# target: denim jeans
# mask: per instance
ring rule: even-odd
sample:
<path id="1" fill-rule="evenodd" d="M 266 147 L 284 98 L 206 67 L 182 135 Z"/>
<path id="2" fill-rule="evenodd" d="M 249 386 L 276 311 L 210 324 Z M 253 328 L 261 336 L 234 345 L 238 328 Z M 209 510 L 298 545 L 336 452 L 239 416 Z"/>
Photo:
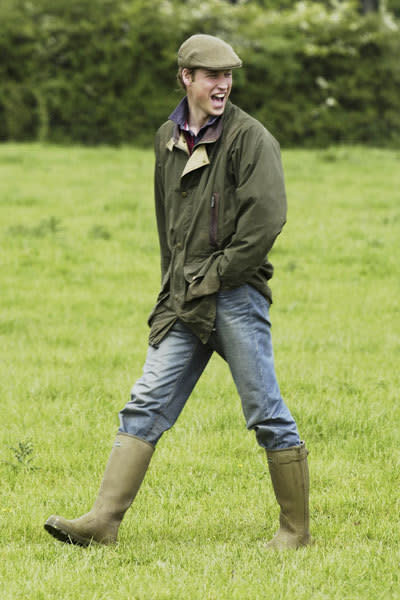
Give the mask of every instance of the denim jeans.
<path id="1" fill-rule="evenodd" d="M 220 291 L 217 296 L 217 307 L 215 328 L 207 344 L 203 344 L 182 322 L 177 321 L 158 347 L 149 346 L 142 376 L 133 386 L 130 400 L 120 412 L 120 431 L 143 439 L 155 445 L 165 431 L 173 426 L 214 351 L 218 353 L 227 361 L 241 400 L 247 428 L 255 431 L 258 443 L 267 450 L 291 447 L 301 444 L 296 424 L 281 396 L 275 373 L 269 318 L 269 302 L 256 290 L 247 284 L 232 290 Z"/>

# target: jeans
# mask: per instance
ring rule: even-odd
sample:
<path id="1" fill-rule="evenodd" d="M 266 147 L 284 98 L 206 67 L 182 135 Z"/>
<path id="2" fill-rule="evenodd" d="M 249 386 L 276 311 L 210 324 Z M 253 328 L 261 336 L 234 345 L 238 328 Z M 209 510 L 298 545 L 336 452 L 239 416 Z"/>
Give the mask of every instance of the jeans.
<path id="1" fill-rule="evenodd" d="M 221 355 L 227 362 L 240 397 L 247 428 L 255 431 L 258 443 L 268 450 L 292 447 L 301 444 L 296 424 L 281 396 L 275 373 L 269 316 L 269 303 L 257 290 L 247 284 L 231 290 L 221 291 L 217 294 L 217 307 L 215 327 L 207 344 L 203 344 L 182 322 L 177 321 L 158 347 L 149 346 L 142 376 L 132 388 L 130 400 L 120 412 L 120 431 L 138 437 L 156 445 L 162 434 L 173 426 L 214 351 Z"/>

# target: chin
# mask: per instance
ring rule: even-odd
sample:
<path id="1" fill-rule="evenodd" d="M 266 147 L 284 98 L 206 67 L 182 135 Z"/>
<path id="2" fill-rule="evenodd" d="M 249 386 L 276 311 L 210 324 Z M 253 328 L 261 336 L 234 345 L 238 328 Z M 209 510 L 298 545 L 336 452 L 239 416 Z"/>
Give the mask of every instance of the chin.
<path id="1" fill-rule="evenodd" d="M 223 107 L 215 108 L 213 108 L 210 113 L 211 116 L 217 116 L 222 115 L 225 109 L 225 105 L 221 106 Z"/>

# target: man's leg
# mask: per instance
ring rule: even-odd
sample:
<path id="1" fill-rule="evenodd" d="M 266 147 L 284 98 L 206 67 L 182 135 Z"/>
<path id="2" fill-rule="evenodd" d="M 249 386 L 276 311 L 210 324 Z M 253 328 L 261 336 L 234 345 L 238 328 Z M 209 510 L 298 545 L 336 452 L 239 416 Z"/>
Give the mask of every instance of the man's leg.
<path id="1" fill-rule="evenodd" d="M 86 546 L 93 541 L 105 544 L 114 543 L 117 539 L 119 526 L 125 513 L 135 498 L 150 462 L 155 446 L 162 434 L 174 424 L 193 388 L 204 369 L 212 353 L 211 349 L 203 344 L 182 324 L 177 322 L 157 348 L 149 348 L 142 376 L 136 383 L 132 390 L 131 399 L 120 413 L 120 428 L 105 471 L 98 496 L 91 511 L 77 519 L 69 520 L 53 515 L 46 521 L 45 528 L 51 535 L 63 542 Z"/>
<path id="2" fill-rule="evenodd" d="M 266 449 L 273 488 L 280 508 L 280 529 L 268 546 L 274 549 L 296 548 L 309 543 L 308 489 L 309 485 L 307 458 L 307 451 L 304 444 L 300 440 L 296 424 L 281 396 L 275 372 L 270 327 L 268 302 L 258 291 L 247 284 L 233 290 L 223 291 L 218 294 L 216 327 L 210 343 L 227 361 L 240 396 L 248 429 L 254 429 L 259 444 Z"/>
<path id="3" fill-rule="evenodd" d="M 131 392 L 131 399 L 119 413 L 120 421 L 119 432 L 138 437 L 145 440 L 154 446 L 165 431 L 171 428 L 177 419 L 195 385 L 211 357 L 212 349 L 207 345 L 202 344 L 198 338 L 182 323 L 178 321 L 173 327 L 158 347 L 149 347 L 142 376 L 134 385 Z"/>
<path id="4" fill-rule="evenodd" d="M 217 315 L 215 331 L 210 342 L 213 348 L 223 356 L 228 364 L 241 399 L 247 427 L 254 430 L 259 444 L 267 450 L 286 448 L 299 445 L 300 440 L 296 424 L 281 395 L 275 372 L 269 315 L 269 305 L 266 299 L 256 290 L 247 284 L 238 288 L 220 292 L 217 299 Z"/>

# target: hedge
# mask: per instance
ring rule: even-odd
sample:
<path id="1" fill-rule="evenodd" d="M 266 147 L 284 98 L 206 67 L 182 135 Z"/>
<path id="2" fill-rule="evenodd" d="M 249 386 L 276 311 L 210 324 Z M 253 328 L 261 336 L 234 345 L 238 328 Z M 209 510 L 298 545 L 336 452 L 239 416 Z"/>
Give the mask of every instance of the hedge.
<path id="1" fill-rule="evenodd" d="M 245 68 L 235 71 L 232 100 L 263 122 L 284 145 L 320 146 L 338 142 L 364 143 L 383 146 L 398 146 L 400 142 L 400 98 L 398 92 L 400 81 L 400 39 L 397 21 L 387 13 L 363 17 L 354 5 L 343 3 L 329 9 L 322 4 L 299 3 L 293 11 L 267 11 L 253 2 L 232 5 L 222 0 L 211 0 L 179 2 L 172 0 L 39 0 L 3 0 L 0 9 L 0 140 L 45 140 L 65 143 L 74 142 L 90 144 L 151 143 L 155 130 L 166 118 L 181 97 L 175 81 L 177 47 L 189 35 L 200 32 L 218 35 L 231 42 L 244 61 Z"/>
<path id="2" fill-rule="evenodd" d="M 245 0 L 245 1 L 257 4 L 267 10 L 275 9 L 281 10 L 285 8 L 294 8 L 298 0 Z M 392 12 L 396 17 L 400 17 L 400 0 L 377 0 L 377 3 L 381 10 Z M 364 12 L 363 0 L 354 0 L 354 8 L 360 13 Z M 315 0 L 315 1 L 328 7 L 332 5 L 332 2 L 338 0 Z M 244 0 L 229 0 L 235 2 Z"/>

